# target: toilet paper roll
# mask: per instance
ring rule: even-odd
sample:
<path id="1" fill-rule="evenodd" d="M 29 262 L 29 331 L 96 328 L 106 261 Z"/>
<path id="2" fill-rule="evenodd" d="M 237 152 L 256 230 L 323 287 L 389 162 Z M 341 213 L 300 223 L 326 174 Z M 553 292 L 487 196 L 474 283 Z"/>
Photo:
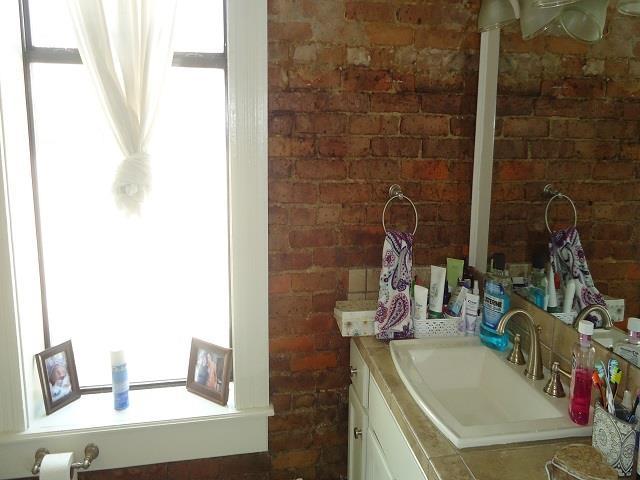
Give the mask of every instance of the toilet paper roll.
<path id="1" fill-rule="evenodd" d="M 73 452 L 65 452 L 63 453 L 49 454 L 45 455 L 42 461 L 39 475 L 41 480 L 70 480 L 77 480 L 77 473 L 74 469 L 72 476 L 70 478 L 71 465 L 73 462 Z"/>

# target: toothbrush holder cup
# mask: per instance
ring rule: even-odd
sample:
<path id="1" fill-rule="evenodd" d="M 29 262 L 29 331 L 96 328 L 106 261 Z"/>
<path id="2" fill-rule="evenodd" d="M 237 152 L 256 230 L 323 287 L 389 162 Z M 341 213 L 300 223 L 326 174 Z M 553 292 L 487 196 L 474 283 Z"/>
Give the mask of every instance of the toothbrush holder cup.
<path id="1" fill-rule="evenodd" d="M 638 431 L 638 423 L 629 423 L 611 414 L 598 403 L 596 403 L 594 412 L 592 445 L 601 452 L 608 464 L 616 470 L 620 476 L 630 476 L 634 468 L 637 468 L 637 461 L 634 465 L 634 453 L 636 438 Z"/>

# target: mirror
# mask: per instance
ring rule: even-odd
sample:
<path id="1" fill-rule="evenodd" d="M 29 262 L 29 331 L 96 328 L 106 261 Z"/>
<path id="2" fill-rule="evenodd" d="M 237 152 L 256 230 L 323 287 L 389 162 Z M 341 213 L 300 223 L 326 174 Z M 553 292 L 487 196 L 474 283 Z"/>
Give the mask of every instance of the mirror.
<path id="1" fill-rule="evenodd" d="M 547 248 L 550 237 L 545 224 L 545 210 L 550 197 L 542 191 L 548 183 L 575 202 L 578 233 L 595 286 L 601 293 L 617 299 L 624 299 L 624 319 L 614 327 L 626 331 L 626 318 L 640 315 L 640 71 L 638 35 L 640 31 L 640 19 L 619 15 L 611 5 L 608 16 L 608 33 L 602 41 L 591 45 L 565 38 L 549 36 L 523 41 L 516 27 L 508 27 L 503 31 L 501 42 L 489 246 L 489 253 L 505 252 L 508 264 L 531 263 L 535 250 Z M 565 199 L 555 199 L 548 209 L 549 227 L 554 231 L 572 225 L 574 216 L 571 204 Z M 605 344 L 624 333 L 607 332 Z"/>

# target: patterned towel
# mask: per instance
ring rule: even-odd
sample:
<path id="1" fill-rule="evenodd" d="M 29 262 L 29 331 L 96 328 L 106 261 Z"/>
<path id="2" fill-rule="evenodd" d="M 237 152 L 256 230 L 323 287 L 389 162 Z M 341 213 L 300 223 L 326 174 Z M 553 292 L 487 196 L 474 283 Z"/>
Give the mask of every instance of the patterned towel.
<path id="1" fill-rule="evenodd" d="M 577 282 L 573 308 L 579 311 L 589 305 L 597 304 L 606 307 L 605 300 L 595 286 L 587 264 L 586 257 L 577 231 L 573 226 L 564 230 L 553 231 L 549 246 L 552 266 L 554 272 L 559 272 L 565 285 L 574 278 Z M 595 327 L 601 327 L 598 321 Z"/>
<path id="2" fill-rule="evenodd" d="M 394 231 L 389 231 L 386 235 L 383 247 L 382 262 L 382 267 L 380 276 L 378 304 L 375 319 L 375 333 L 377 338 L 386 340 L 411 338 L 415 335 L 411 315 L 411 303 L 409 291 L 412 277 L 412 260 L 413 234 Z"/>

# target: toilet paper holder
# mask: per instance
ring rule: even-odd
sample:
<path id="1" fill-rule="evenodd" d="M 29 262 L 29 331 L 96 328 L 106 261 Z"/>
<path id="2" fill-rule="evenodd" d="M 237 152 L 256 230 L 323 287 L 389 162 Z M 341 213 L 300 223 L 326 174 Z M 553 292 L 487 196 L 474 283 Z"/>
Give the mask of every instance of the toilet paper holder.
<path id="1" fill-rule="evenodd" d="M 72 471 L 80 469 L 87 470 L 91 465 L 92 461 L 96 459 L 99 455 L 99 449 L 97 445 L 91 443 L 86 445 L 84 452 L 85 455 L 83 461 L 79 462 L 75 462 L 71 464 Z M 39 475 L 40 470 L 43 459 L 50 451 L 45 448 L 39 448 L 35 453 L 35 458 L 34 465 L 31 471 L 32 475 Z"/>

